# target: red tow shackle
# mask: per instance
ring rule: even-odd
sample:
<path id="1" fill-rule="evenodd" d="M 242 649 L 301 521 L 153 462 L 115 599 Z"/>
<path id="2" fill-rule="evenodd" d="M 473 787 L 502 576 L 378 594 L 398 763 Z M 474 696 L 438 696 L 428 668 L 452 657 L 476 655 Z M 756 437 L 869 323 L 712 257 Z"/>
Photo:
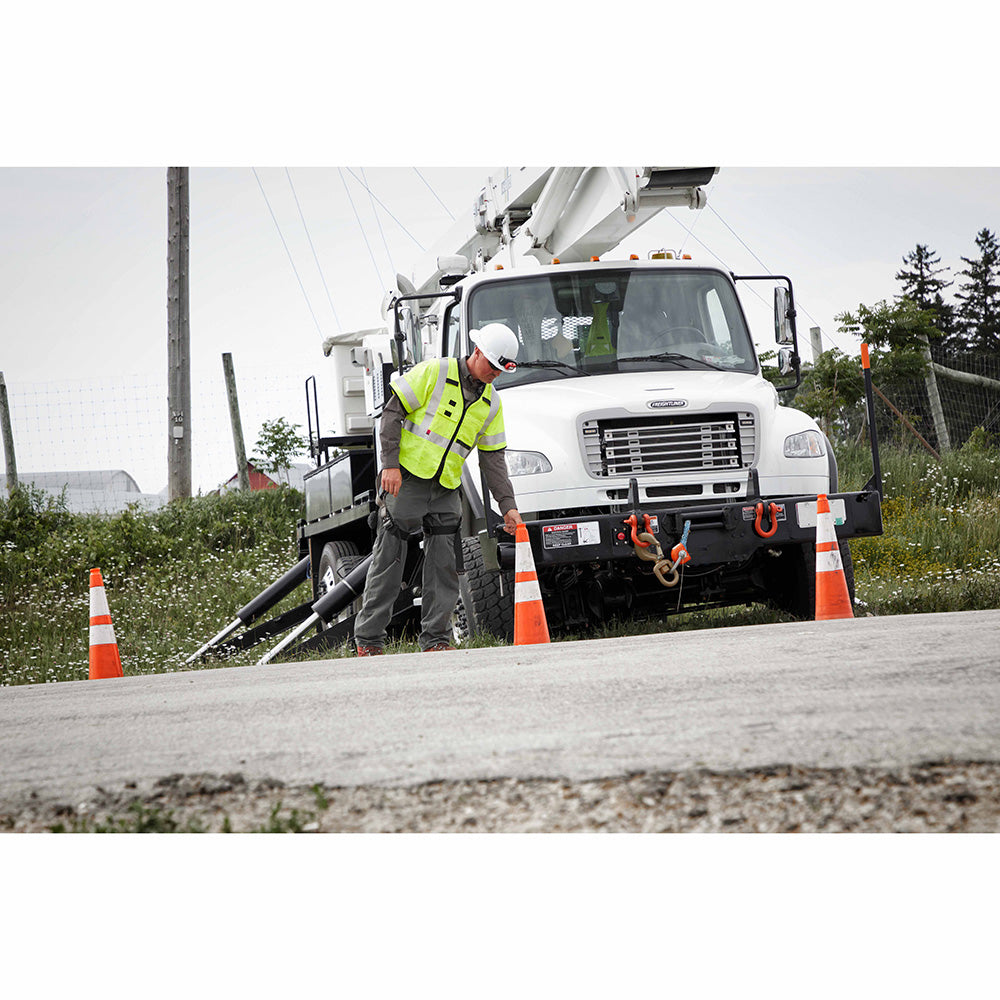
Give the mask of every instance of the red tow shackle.
<path id="1" fill-rule="evenodd" d="M 756 506 L 756 517 L 754 523 L 754 529 L 759 536 L 763 538 L 770 538 L 776 533 L 778 514 L 782 511 L 780 506 L 772 502 L 768 504 L 771 525 L 768 531 L 762 530 L 762 523 L 765 507 L 763 502 L 758 502 Z"/>

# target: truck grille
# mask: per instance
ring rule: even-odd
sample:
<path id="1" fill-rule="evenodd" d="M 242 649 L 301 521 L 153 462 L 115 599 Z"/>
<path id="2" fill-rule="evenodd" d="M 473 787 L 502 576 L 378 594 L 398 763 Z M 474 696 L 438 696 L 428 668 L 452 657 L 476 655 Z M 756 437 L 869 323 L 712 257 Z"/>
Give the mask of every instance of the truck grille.
<path id="1" fill-rule="evenodd" d="M 628 417 L 584 421 L 582 428 L 586 460 L 590 473 L 599 477 L 645 476 L 653 475 L 718 472 L 752 467 L 754 460 L 754 419 L 750 411 L 708 415 L 663 417 Z"/>

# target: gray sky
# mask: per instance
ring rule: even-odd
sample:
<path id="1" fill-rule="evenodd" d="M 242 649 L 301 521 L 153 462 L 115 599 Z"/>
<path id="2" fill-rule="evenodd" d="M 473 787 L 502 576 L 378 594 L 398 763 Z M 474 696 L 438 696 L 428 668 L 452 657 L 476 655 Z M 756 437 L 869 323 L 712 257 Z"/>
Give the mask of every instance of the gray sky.
<path id="1" fill-rule="evenodd" d="M 232 351 L 239 370 L 305 365 L 322 374 L 321 338 L 336 331 L 380 325 L 379 301 L 398 270 L 409 274 L 415 259 L 467 209 L 492 167 L 354 167 L 339 168 L 205 168 L 191 168 L 191 335 L 193 375 L 216 372 L 221 352 Z M 709 207 L 699 212 L 677 209 L 663 212 L 623 243 L 619 254 L 667 246 L 740 273 L 775 272 L 793 278 L 805 346 L 810 326 L 821 326 L 827 346 L 855 349 L 833 320 L 838 312 L 899 293 L 894 274 L 917 242 L 927 243 L 956 274 L 963 256 L 974 256 L 976 232 L 1000 225 L 1000 170 L 960 168 L 723 168 L 709 187 Z M 162 376 L 166 363 L 166 167 L 160 168 L 0 168 L 0 306 L 3 330 L 3 368 L 10 383 L 106 376 Z M 760 348 L 771 347 L 769 292 L 759 298 L 744 287 L 741 294 Z M 378 202 L 359 183 L 363 173 Z"/>
<path id="2" fill-rule="evenodd" d="M 248 447 L 255 441 L 260 420 L 280 416 L 305 424 L 302 383 L 310 373 L 318 377 L 321 414 L 333 380 L 319 343 L 334 331 L 381 326 L 381 297 L 397 271 L 409 273 L 416 258 L 467 210 L 492 167 L 350 167 L 190 168 L 190 313 L 196 466 L 207 463 L 196 478 L 206 490 L 216 485 L 231 455 L 224 427 L 198 436 L 199 408 L 223 418 L 221 353 L 232 352 L 239 381 Z M 153 410 L 139 451 L 150 468 L 142 489 L 157 492 L 166 415 L 159 386 L 166 378 L 166 168 L 9 167 L 0 169 L 0 365 L 13 396 L 30 387 L 29 409 L 52 408 L 51 389 L 64 397 L 99 382 L 110 408 L 129 408 L 116 385 L 144 387 L 132 405 Z M 668 247 L 739 273 L 787 274 L 794 283 L 803 356 L 810 358 L 808 328 L 821 327 L 825 345 L 856 353 L 857 345 L 836 329 L 835 314 L 899 293 L 894 275 L 917 242 L 929 244 L 955 277 L 963 256 L 974 257 L 976 232 L 1000 226 L 1000 170 L 988 168 L 744 168 L 724 165 L 709 187 L 707 209 L 664 211 L 623 243 L 615 255 Z M 86 434 L 61 456 L 45 420 L 21 428 L 18 463 L 20 469 L 74 468 Z M 773 348 L 770 290 L 741 284 L 741 296 L 759 349 Z M 52 417 L 59 426 L 78 422 L 68 409 Z M 281 376 L 283 388 L 258 389 Z"/>

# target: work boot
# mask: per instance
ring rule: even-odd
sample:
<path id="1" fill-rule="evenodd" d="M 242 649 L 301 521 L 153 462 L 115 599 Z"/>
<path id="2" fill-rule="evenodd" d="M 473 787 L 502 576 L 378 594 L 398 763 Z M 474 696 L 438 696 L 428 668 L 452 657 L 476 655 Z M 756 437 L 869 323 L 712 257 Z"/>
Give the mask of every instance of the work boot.
<path id="1" fill-rule="evenodd" d="M 382 655 L 384 651 L 381 647 L 364 645 L 358 644 L 356 648 L 358 657 Z"/>
<path id="2" fill-rule="evenodd" d="M 423 652 L 433 652 L 450 650 L 454 650 L 455 647 L 445 642 L 441 642 L 424 649 Z"/>

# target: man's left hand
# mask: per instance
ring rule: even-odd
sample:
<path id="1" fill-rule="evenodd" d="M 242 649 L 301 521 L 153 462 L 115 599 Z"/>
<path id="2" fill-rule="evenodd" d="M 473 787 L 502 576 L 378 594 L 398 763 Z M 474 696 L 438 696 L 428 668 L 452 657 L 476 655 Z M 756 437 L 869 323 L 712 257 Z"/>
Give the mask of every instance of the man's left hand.
<path id="1" fill-rule="evenodd" d="M 504 527 L 507 532 L 513 535 L 516 531 L 516 525 L 525 523 L 516 509 L 511 509 L 504 514 Z"/>

